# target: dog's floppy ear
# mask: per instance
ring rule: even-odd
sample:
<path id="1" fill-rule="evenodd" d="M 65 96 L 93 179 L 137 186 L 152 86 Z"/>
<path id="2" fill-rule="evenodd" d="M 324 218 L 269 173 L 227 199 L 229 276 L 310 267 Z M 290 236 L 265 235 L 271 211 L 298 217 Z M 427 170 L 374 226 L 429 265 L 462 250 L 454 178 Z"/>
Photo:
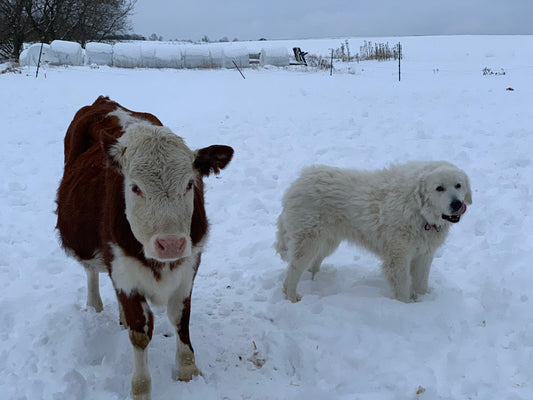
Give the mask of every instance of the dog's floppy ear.
<path id="1" fill-rule="evenodd" d="M 467 177 L 465 173 L 465 197 L 464 201 L 468 204 L 472 204 L 472 194 L 471 187 L 468 176 Z"/>
<path id="2" fill-rule="evenodd" d="M 435 223 L 438 219 L 438 215 L 435 215 L 434 208 L 432 204 L 432 200 L 430 196 L 430 192 L 428 190 L 429 177 L 427 171 L 426 173 L 422 173 L 417 184 L 416 185 L 414 194 L 418 205 L 420 214 L 425 218 L 427 222 Z"/>
<path id="3" fill-rule="evenodd" d="M 425 176 L 422 176 L 419 181 L 415 188 L 415 197 L 420 208 L 421 210 L 425 206 L 427 202 L 426 193 L 427 193 L 426 186 Z"/>

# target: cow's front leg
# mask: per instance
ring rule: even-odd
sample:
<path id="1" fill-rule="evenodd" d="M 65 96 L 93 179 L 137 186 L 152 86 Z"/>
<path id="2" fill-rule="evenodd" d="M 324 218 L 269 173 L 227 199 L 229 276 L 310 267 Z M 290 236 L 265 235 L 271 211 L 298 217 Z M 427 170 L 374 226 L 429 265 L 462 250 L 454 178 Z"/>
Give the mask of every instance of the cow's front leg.
<path id="1" fill-rule="evenodd" d="M 147 348 L 153 333 L 153 315 L 147 302 L 145 297 L 139 294 L 133 293 L 128 295 L 118 289 L 117 294 L 118 300 L 122 309 L 124 322 L 129 331 L 130 340 L 133 347 L 134 357 L 134 371 L 131 388 L 131 392 L 133 400 L 151 400 L 151 380 L 148 368 L 147 357 Z"/>
<path id="2" fill-rule="evenodd" d="M 183 270 L 183 277 L 180 285 L 170 298 L 168 303 L 167 312 L 170 322 L 176 327 L 176 340 L 177 344 L 176 355 L 176 366 L 177 370 L 173 373 L 175 379 L 182 381 L 187 381 L 191 380 L 193 376 L 201 374 L 199 370 L 196 366 L 194 352 L 190 339 L 189 328 L 192 288 L 194 279 L 200 260 L 200 256 L 198 256 L 197 264 Z"/>
<path id="3" fill-rule="evenodd" d="M 81 263 L 85 270 L 87 277 L 87 307 L 91 307 L 95 309 L 96 312 L 101 312 L 103 309 L 103 305 L 100 294 L 99 287 L 99 273 L 108 271 L 101 258 L 98 256 L 90 260 L 82 260 Z"/>

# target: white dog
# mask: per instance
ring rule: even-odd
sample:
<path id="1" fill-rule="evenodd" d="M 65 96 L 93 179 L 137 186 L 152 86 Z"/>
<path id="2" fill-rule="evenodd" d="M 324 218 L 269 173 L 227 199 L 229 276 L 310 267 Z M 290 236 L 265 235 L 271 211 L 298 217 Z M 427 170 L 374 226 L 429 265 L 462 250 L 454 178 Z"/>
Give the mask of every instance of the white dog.
<path id="1" fill-rule="evenodd" d="M 466 204 L 473 203 L 469 180 L 465 172 L 447 162 L 411 162 L 376 171 L 363 171 L 343 169 L 320 165 L 305 168 L 300 176 L 287 190 L 282 200 L 283 210 L 278 219 L 276 250 L 289 265 L 284 285 L 284 291 L 288 299 L 295 303 L 300 297 L 295 290 L 303 271 L 309 267 L 314 276 L 324 259 L 336 250 L 341 241 L 346 240 L 352 243 L 361 245 L 382 258 L 384 271 L 397 299 L 406 302 L 416 299 L 417 294 L 427 293 L 429 271 L 435 251 L 443 244 L 451 224 L 458 222 L 466 210 Z"/>

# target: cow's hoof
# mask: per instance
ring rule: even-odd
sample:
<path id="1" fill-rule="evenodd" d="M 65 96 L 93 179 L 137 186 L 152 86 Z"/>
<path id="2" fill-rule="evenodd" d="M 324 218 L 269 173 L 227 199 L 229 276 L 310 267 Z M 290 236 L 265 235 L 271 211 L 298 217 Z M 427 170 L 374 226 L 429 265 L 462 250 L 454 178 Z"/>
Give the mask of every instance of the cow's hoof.
<path id="1" fill-rule="evenodd" d="M 193 376 L 198 376 L 202 374 L 195 364 L 191 364 L 189 365 L 183 365 L 178 368 L 175 368 L 173 372 L 173 379 L 175 380 L 187 382 L 191 380 L 192 380 Z"/>
<path id="2" fill-rule="evenodd" d="M 132 383 L 131 392 L 133 400 L 151 400 L 151 378 L 133 378 Z"/>

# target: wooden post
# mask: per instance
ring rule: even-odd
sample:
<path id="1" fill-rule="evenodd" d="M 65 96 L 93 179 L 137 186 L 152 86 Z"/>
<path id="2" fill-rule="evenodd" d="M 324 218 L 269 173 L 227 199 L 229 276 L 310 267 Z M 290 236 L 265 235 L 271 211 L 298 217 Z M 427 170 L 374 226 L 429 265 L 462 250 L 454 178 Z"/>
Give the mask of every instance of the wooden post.
<path id="1" fill-rule="evenodd" d="M 332 48 L 331 51 L 331 56 L 330 71 L 330 76 L 332 76 L 333 64 L 333 54 L 334 50 Z"/>
<path id="2" fill-rule="evenodd" d="M 38 74 L 40 66 L 42 53 L 43 50 L 44 40 L 41 43 L 41 45 L 39 55 L 37 66 L 36 73 L 36 79 L 38 76 Z"/>
<path id="3" fill-rule="evenodd" d="M 42 53 L 46 34 L 45 35 L 46 30 L 42 32 L 41 44 L 36 72 L 36 78 L 38 77 L 38 73 L 39 71 Z M 49 3 L 48 0 L 46 0 L 43 7 L 42 15 L 41 20 L 45 18 L 46 16 L 47 7 L 49 7 Z"/>
<path id="4" fill-rule="evenodd" d="M 398 46 L 398 67 L 399 81 L 401 81 L 401 55 L 402 57 L 401 48 L 401 44 L 399 41 Z"/>
<path id="5" fill-rule="evenodd" d="M 241 75 L 243 79 L 246 79 L 242 72 L 234 60 L 232 60 L 232 61 L 234 65 Z"/>

